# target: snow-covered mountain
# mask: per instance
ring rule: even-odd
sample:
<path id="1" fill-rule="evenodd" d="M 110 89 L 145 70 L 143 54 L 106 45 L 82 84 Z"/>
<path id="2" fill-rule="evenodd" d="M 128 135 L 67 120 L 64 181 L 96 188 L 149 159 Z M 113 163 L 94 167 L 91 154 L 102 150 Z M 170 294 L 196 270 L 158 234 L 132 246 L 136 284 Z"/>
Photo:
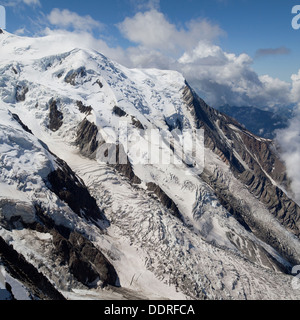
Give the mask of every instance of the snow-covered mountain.
<path id="1" fill-rule="evenodd" d="M 128 69 L 95 51 L 72 47 L 67 40 L 55 35 L 39 38 L 18 37 L 5 32 L 0 35 L 0 218 L 0 296 L 31 299 L 261 299 L 299 299 L 300 293 L 292 287 L 291 267 L 300 264 L 300 209 L 292 199 L 284 167 L 272 141 L 255 136 L 238 123 L 208 106 L 191 88 L 181 74 L 173 71 Z M 194 155 L 185 149 L 183 156 L 177 150 L 186 132 L 204 132 L 203 152 L 187 162 Z M 122 153 L 126 160 L 107 163 L 103 160 Z M 161 157 L 171 155 L 174 161 L 165 162 L 150 150 L 156 150 Z M 152 139 L 150 132 L 161 134 L 161 140 Z M 102 148 L 115 145 L 115 154 Z"/>

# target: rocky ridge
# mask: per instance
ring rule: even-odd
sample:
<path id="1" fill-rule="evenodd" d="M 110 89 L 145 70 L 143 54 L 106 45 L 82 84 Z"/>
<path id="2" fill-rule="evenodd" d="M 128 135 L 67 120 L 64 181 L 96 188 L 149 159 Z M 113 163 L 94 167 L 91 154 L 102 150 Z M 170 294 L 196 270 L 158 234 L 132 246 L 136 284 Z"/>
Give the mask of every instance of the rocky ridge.
<path id="1" fill-rule="evenodd" d="M 291 268 L 300 261 L 299 238 L 299 217 L 300 209 L 288 194 L 289 182 L 273 141 L 254 135 L 237 122 L 207 105 L 186 82 L 180 74 L 172 71 L 127 69 L 96 52 L 78 49 L 32 58 L 29 43 L 34 47 L 40 44 L 34 39 L 24 39 L 4 33 L 1 44 L 9 54 L 0 64 L 0 113 L 0 167 L 0 236 L 6 249 L 0 250 L 0 264 L 10 276 L 21 282 L 31 297 L 57 299 L 88 291 L 93 298 L 98 298 L 111 288 L 120 294 L 133 296 L 196 299 L 254 299 L 297 298 L 297 292 L 291 290 Z M 205 165 L 203 171 L 198 166 L 200 159 L 195 159 L 194 165 L 180 164 L 143 163 L 136 160 L 147 159 L 147 145 L 155 145 L 147 136 L 147 128 L 170 133 L 176 129 L 177 138 L 182 136 L 185 130 L 204 130 Z M 23 260 L 39 273 L 45 284 L 42 289 L 20 274 L 17 260 Z M 128 135 L 137 139 L 126 147 L 113 138 L 120 132 L 119 121 L 127 124 Z M 99 158 L 99 152 L 104 145 L 115 147 L 115 162 L 106 164 Z M 174 154 L 180 139 L 173 139 L 172 146 L 163 141 L 160 150 Z M 23 50 L 21 62 L 11 49 L 11 43 Z M 9 262 L 5 250 L 10 250 L 20 257 L 14 262 Z M 124 155 L 128 163 L 118 161 L 120 154 Z M 280 294 L 276 288 L 279 284 L 282 290 Z"/>

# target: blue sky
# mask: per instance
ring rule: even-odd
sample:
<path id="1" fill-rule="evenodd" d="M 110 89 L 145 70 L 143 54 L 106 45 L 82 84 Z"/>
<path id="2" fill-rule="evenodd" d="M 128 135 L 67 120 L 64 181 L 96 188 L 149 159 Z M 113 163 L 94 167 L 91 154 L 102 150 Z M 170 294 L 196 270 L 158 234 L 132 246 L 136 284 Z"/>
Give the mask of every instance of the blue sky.
<path id="1" fill-rule="evenodd" d="M 294 30 L 291 25 L 292 16 L 291 9 L 298 1 L 286 0 L 161 0 L 102 0 L 98 1 L 90 0 L 81 1 L 15 0 L 0 0 L 0 4 L 6 6 L 7 16 L 7 31 L 24 35 L 35 35 L 42 34 L 45 28 L 56 29 L 64 29 L 72 32 L 84 28 L 81 24 L 85 18 L 87 27 L 84 31 L 92 34 L 95 39 L 102 39 L 110 48 L 121 47 L 128 54 L 138 47 L 142 56 L 142 48 L 159 55 L 161 63 L 157 67 L 163 64 L 167 55 L 178 59 L 185 53 L 191 58 L 193 49 L 197 48 L 197 43 L 205 41 L 210 43 L 210 47 L 216 54 L 215 60 L 225 53 L 236 55 L 236 61 L 240 58 L 245 60 L 242 64 L 247 65 L 247 69 L 240 72 L 250 72 L 247 77 L 267 75 L 275 79 L 290 83 L 292 74 L 297 74 L 300 67 L 300 30 Z M 146 38 L 151 26 L 160 34 L 159 23 L 166 36 L 161 43 L 143 41 L 142 36 Z M 184 30 L 187 40 L 185 44 L 183 39 L 178 40 L 176 44 L 178 51 L 162 43 L 175 41 L 173 37 L 182 35 Z M 131 58 L 131 63 L 138 61 L 137 66 L 147 67 L 153 64 L 153 55 L 152 60 L 148 57 L 147 63 L 136 57 Z M 72 23 L 64 23 L 72 14 L 76 14 L 80 26 L 77 30 Z M 149 22 L 149 29 L 145 28 L 143 35 L 137 37 L 134 33 L 143 29 L 142 20 L 147 18 Z M 240 56 L 243 52 L 250 58 L 251 62 Z M 63 15 L 63 9 L 69 10 Z M 221 49 L 220 53 L 213 45 Z M 144 13 L 152 11 L 148 16 Z M 255 71 L 255 76 L 249 71 Z M 170 38 L 166 38 L 169 31 Z M 199 34 L 196 33 L 199 26 Z M 159 20 L 156 24 L 155 18 Z M 194 23 L 195 27 L 190 26 Z"/>

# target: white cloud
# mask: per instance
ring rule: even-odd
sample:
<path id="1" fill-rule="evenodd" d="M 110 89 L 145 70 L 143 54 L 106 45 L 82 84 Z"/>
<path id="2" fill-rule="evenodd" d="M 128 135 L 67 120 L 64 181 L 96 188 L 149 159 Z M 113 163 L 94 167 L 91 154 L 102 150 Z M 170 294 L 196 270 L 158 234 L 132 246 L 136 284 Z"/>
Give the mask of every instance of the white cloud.
<path id="1" fill-rule="evenodd" d="M 207 20 L 193 20 L 186 24 L 185 28 L 179 28 L 174 24 L 170 23 L 166 18 L 164 14 L 154 9 L 151 10 L 143 13 L 141 11 L 131 18 L 126 18 L 123 22 L 118 25 L 120 32 L 130 41 L 144 47 L 161 51 L 170 54 L 181 53 L 186 50 L 190 50 L 197 43 L 201 40 L 212 40 L 224 33 L 218 26 L 210 24 Z"/>
<path id="2" fill-rule="evenodd" d="M 291 92 L 292 96 L 292 100 L 295 102 L 300 104 L 300 71 L 299 69 L 298 74 L 294 74 L 291 76 L 292 82 L 292 90 Z"/>
<path id="3" fill-rule="evenodd" d="M 1 1 L 3 2 L 1 4 L 7 7 L 15 7 L 20 5 L 21 4 L 25 4 L 29 6 L 37 6 L 41 7 L 41 4 L 39 0 L 9 0 L 5 1 Z"/>
<path id="4" fill-rule="evenodd" d="M 267 106 L 271 107 L 274 105 L 282 106 L 286 106 L 292 103 L 291 98 L 291 87 L 290 83 L 285 82 L 277 78 L 273 78 L 267 75 L 263 75 L 265 76 L 260 76 L 259 78 L 262 83 L 262 89 L 257 96 L 257 98 L 264 102 L 264 105 Z"/>
<path id="5" fill-rule="evenodd" d="M 160 8 L 160 0 L 130 0 L 131 5 L 135 8 L 136 11 L 152 10 L 153 9 L 159 10 Z"/>
<path id="6" fill-rule="evenodd" d="M 179 27 L 169 21 L 164 14 L 153 9 L 145 12 L 140 12 L 131 18 L 127 17 L 118 27 L 125 38 L 137 45 L 126 50 L 127 66 L 136 67 L 155 67 L 176 70 L 183 73 L 188 81 L 209 104 L 216 106 L 221 104 L 244 105 L 254 105 L 260 107 L 272 107 L 279 104 L 286 105 L 291 104 L 290 84 L 267 76 L 259 76 L 251 67 L 253 61 L 251 57 L 244 53 L 239 55 L 225 52 L 221 47 L 214 44 L 215 40 L 226 33 L 219 26 L 204 19 L 192 20 L 186 23 L 184 27 Z"/>
<path id="7" fill-rule="evenodd" d="M 20 28 L 15 31 L 14 34 L 21 36 L 25 34 L 26 30 L 26 28 L 24 27 L 22 28 Z"/>
<path id="8" fill-rule="evenodd" d="M 53 48 L 53 54 L 59 50 L 59 52 L 67 52 L 73 50 L 74 48 L 89 49 L 95 50 L 116 61 L 120 61 L 120 63 L 125 63 L 126 58 L 124 50 L 120 47 L 112 48 L 102 39 L 96 39 L 90 32 L 86 31 L 69 31 L 60 29 L 56 30 L 52 30 L 49 28 L 44 28 L 42 35 L 47 36 L 53 35 L 56 37 L 49 37 L 46 43 L 49 43 L 49 47 Z M 57 48 L 57 44 L 59 44 L 59 48 Z"/>
<path id="9" fill-rule="evenodd" d="M 291 121 L 289 128 L 279 131 L 276 138 L 280 146 L 281 150 L 281 156 L 285 163 L 287 168 L 287 173 L 291 181 L 291 186 L 293 193 L 294 200 L 300 205 L 300 172 L 299 168 L 300 162 L 300 111 L 297 116 Z"/>
<path id="10" fill-rule="evenodd" d="M 281 149 L 281 156 L 285 163 L 287 168 L 287 173 L 291 181 L 291 187 L 294 194 L 294 199 L 300 207 L 300 172 L 299 168 L 300 164 L 300 69 L 297 74 L 293 74 L 291 77 L 292 83 L 291 94 L 291 98 L 292 102 L 297 103 L 298 109 L 294 112 L 296 113 L 294 117 L 290 122 L 290 124 L 288 128 L 277 132 L 276 139 Z"/>
<path id="11" fill-rule="evenodd" d="M 41 5 L 41 4 L 39 0 L 22 0 L 25 4 L 30 5 L 42 6 Z"/>
<path id="12" fill-rule="evenodd" d="M 91 31 L 94 29 L 98 29 L 100 30 L 104 28 L 103 24 L 95 20 L 90 16 L 89 15 L 85 16 L 81 16 L 74 12 L 70 11 L 67 9 L 61 10 L 55 7 L 47 17 L 48 21 L 53 25 L 60 28 L 73 28 L 74 30 L 87 31 Z M 28 0 L 31 1 L 33 0 Z"/>
<path id="13" fill-rule="evenodd" d="M 130 47 L 126 50 L 124 50 L 123 55 L 122 62 L 120 59 L 120 63 L 122 63 L 128 67 L 150 68 L 167 69 L 175 69 L 172 64 L 175 60 L 170 58 L 170 57 L 163 54 L 159 51 L 146 48 L 142 46 L 136 47 Z"/>
<path id="14" fill-rule="evenodd" d="M 139 44 L 143 46 L 161 50 L 170 47 L 174 47 L 174 42 L 170 41 L 173 37 L 176 32 L 175 26 L 169 23 L 165 18 L 163 14 L 155 10 L 152 10 L 145 13 L 140 13 L 136 14 L 134 18 L 127 18 L 119 25 L 119 29 L 126 38 L 131 41 Z"/>
<path id="15" fill-rule="evenodd" d="M 222 65 L 226 63 L 227 59 L 227 58 L 222 50 L 219 46 L 213 45 L 209 43 L 203 42 L 199 42 L 198 44 L 193 50 L 189 52 L 185 52 L 179 59 L 179 63 L 186 65 L 194 63 L 196 63 L 204 65 L 213 65 L 220 64 Z"/>

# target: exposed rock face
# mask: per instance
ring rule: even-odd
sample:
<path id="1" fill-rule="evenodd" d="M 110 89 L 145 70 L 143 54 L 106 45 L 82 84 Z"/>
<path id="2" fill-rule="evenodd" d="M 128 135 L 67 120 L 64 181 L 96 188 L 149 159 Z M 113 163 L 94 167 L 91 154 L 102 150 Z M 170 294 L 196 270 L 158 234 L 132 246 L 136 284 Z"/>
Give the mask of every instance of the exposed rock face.
<path id="1" fill-rule="evenodd" d="M 120 117 L 126 116 L 127 114 L 126 112 L 121 109 L 117 106 L 114 106 L 113 111 L 113 113 Z"/>
<path id="2" fill-rule="evenodd" d="M 103 87 L 103 86 L 102 82 L 98 79 L 97 80 L 95 83 L 96 84 L 98 84 L 101 90 Z"/>
<path id="3" fill-rule="evenodd" d="M 102 213 L 97 205 L 96 201 L 89 193 L 85 185 L 72 171 L 64 161 L 57 159 L 60 168 L 55 171 L 51 172 L 48 176 L 48 180 L 50 184 L 50 189 L 62 200 L 66 202 L 73 211 L 81 217 L 84 217 L 89 220 L 91 219 L 95 221 L 100 219 L 105 220 L 104 214 Z"/>
<path id="4" fill-rule="evenodd" d="M 129 115 L 125 112 L 125 111 L 121 109 L 117 106 L 116 105 L 113 109 L 113 113 L 118 116 L 120 117 L 124 117 Z M 131 121 L 133 125 L 134 126 L 138 129 L 144 130 L 145 129 L 141 122 L 133 116 L 131 116 Z"/>
<path id="5" fill-rule="evenodd" d="M 49 129 L 55 132 L 56 131 L 62 126 L 63 122 L 63 116 L 62 112 L 59 111 L 57 107 L 57 103 L 55 100 L 51 100 L 50 102 L 49 109 L 49 119 L 50 117 L 49 124 Z"/>
<path id="6" fill-rule="evenodd" d="M 78 108 L 80 109 L 78 110 L 82 113 L 84 113 L 88 115 L 91 114 L 92 109 L 93 110 L 91 106 L 85 106 L 81 101 L 77 101 L 76 103 Z"/>
<path id="7" fill-rule="evenodd" d="M 132 120 L 132 124 L 137 128 L 142 130 L 146 130 L 145 129 L 141 122 L 134 117 L 132 115 L 131 120 Z"/>
<path id="8" fill-rule="evenodd" d="M 197 127 L 205 129 L 205 146 L 210 149 L 220 157 L 222 161 L 229 165 L 231 170 L 236 178 L 249 188 L 250 193 L 260 200 L 277 219 L 290 231 L 294 234 L 299 237 L 300 233 L 300 209 L 276 184 L 281 185 L 287 188 L 289 183 L 286 176 L 285 167 L 278 157 L 274 143 L 270 140 L 260 138 L 247 131 L 237 122 L 233 119 L 216 111 L 210 107 L 192 91 L 188 84 L 184 91 L 184 99 L 191 113 L 194 117 Z M 267 231 L 267 227 L 258 223 L 251 215 L 246 206 L 241 204 L 228 192 L 226 183 L 218 173 L 205 170 L 201 176 L 214 190 L 225 208 L 234 215 L 237 220 L 247 229 L 252 231 L 262 240 L 271 245 L 289 261 L 293 264 L 297 263 L 289 252 L 288 248 L 283 247 L 279 240 Z"/>
<path id="9" fill-rule="evenodd" d="M 98 129 L 96 125 L 90 122 L 85 118 L 78 127 L 76 143 L 78 146 L 82 155 L 90 158 L 95 159 L 98 147 L 99 147 L 105 143 L 104 139 L 99 138 Z M 122 161 L 122 163 L 119 162 L 120 156 L 120 150 L 124 156 L 124 150 L 122 146 L 118 145 L 111 145 L 107 144 L 108 148 L 112 147 L 116 150 L 112 155 L 116 159 L 108 159 L 109 163 L 116 163 L 112 165 L 114 168 L 126 177 L 134 184 L 140 184 L 141 180 L 134 174 L 132 166 L 126 154 L 126 161 Z M 108 151 L 104 156 L 108 156 Z"/>
<path id="10" fill-rule="evenodd" d="M 16 89 L 16 100 L 17 102 L 21 102 L 25 101 L 26 97 L 26 93 L 27 94 L 29 90 L 27 86 L 24 86 L 18 85 Z"/>
<path id="11" fill-rule="evenodd" d="M 154 183 L 151 182 L 146 184 L 147 186 L 148 191 L 150 191 L 154 193 L 159 199 L 164 206 L 172 211 L 174 215 L 175 216 L 179 219 L 182 220 L 182 216 L 178 208 L 172 199 L 168 197 L 166 193 L 157 185 Z"/>
<path id="12" fill-rule="evenodd" d="M 23 44 L 16 39 L 17 51 L 9 65 L 1 61 L 0 73 L 7 78 L 9 98 L 0 103 L 0 168 L 0 235 L 7 245 L 12 244 L 14 250 L 64 294 L 89 297 L 99 294 L 106 297 L 107 291 L 99 287 L 124 285 L 123 290 L 113 289 L 123 297 L 160 295 L 165 298 L 212 299 L 234 299 L 299 298 L 299 293 L 291 291 L 290 276 L 282 273 L 290 270 L 291 265 L 300 264 L 298 207 L 285 193 L 281 185 L 288 189 L 289 183 L 272 141 L 255 136 L 234 120 L 212 109 L 185 84 L 182 76 L 171 71 L 128 70 L 89 50 L 74 50 L 69 53 L 33 58 L 33 65 L 18 59 Z M 180 157 L 177 147 L 184 139 L 184 130 L 203 128 L 205 132 L 206 159 L 203 172 L 194 162 L 164 165 L 160 163 L 136 163 L 140 155 L 145 160 L 151 146 L 176 153 L 173 158 Z M 129 145 L 128 157 L 123 147 L 100 133 L 107 128 L 110 139 L 118 130 L 118 120 L 127 120 L 131 131 L 143 139 Z M 165 135 L 163 145 L 150 140 L 148 134 L 135 129 L 144 127 L 164 133 L 165 129 L 176 130 L 169 144 Z M 18 97 L 26 103 L 19 103 L 11 96 L 18 84 L 27 84 L 16 80 L 29 78 L 29 91 Z M 99 160 L 100 151 L 115 159 L 113 163 L 98 163 L 84 158 Z M 20 280 L 39 291 L 37 284 L 27 281 L 27 275 L 18 272 Z M 4 265 L 9 274 L 20 269 L 16 262 Z M 48 79 L 51 90 L 47 90 L 38 82 L 40 77 Z M 113 152 L 105 152 L 106 142 L 112 142 Z M 35 121 L 34 132 L 37 138 L 30 134 L 30 121 Z M 29 113 L 23 123 L 16 114 Z M 1 97 L 6 97 L 6 88 L 2 88 Z M 53 154 L 41 140 L 49 143 Z M 59 160 L 54 153 L 59 154 L 66 162 Z M 7 293 L 14 291 L 7 286 Z M 75 70 L 73 66 L 85 66 Z M 73 144 L 79 148 L 74 152 Z"/>
<path id="13" fill-rule="evenodd" d="M 32 134 L 32 132 L 21 120 L 17 114 L 12 114 L 13 118 L 20 124 L 23 129 L 24 130 L 29 133 Z"/>
<path id="14" fill-rule="evenodd" d="M 4 198 L 0 200 L 0 226 L 9 231 L 27 229 L 35 230 L 37 232 L 51 235 L 53 248 L 49 247 L 51 260 L 66 267 L 77 282 L 89 288 L 111 285 L 112 286 L 119 286 L 119 278 L 113 266 L 99 250 L 87 239 L 77 232 L 61 225 L 56 224 L 47 214 L 52 209 L 43 209 L 39 204 L 31 205 L 26 202 L 25 203 Z M 93 221 L 97 226 L 101 228 L 109 225 L 108 221 L 100 210 L 95 200 L 90 194 L 83 182 L 78 178 L 65 162 L 53 155 L 56 159 L 57 164 L 59 168 L 48 175 L 46 185 L 79 216 L 89 221 Z M 46 276 L 38 271 L 36 266 L 30 263 L 11 246 L 9 246 L 0 236 L 0 260 L 10 275 L 21 282 L 28 291 L 34 295 L 30 298 L 44 300 L 51 299 L 55 300 L 64 299 L 63 295 L 60 294 L 48 280 Z M 20 124 L 24 131 L 32 134 L 28 127 L 24 125 L 18 116 L 14 113 L 13 118 Z"/>
<path id="15" fill-rule="evenodd" d="M 119 281 L 118 276 L 113 266 L 99 250 L 87 239 L 77 232 L 66 227 L 55 223 L 47 214 L 47 210 L 42 208 L 38 203 L 33 207 L 24 204 L 2 201 L 0 205 L 1 214 L 0 225 L 8 230 L 21 229 L 30 229 L 45 234 L 50 234 L 52 246 L 51 253 L 52 260 L 57 264 L 65 266 L 78 282 L 89 288 L 108 285 L 115 286 L 119 286 Z M 32 292 L 40 299 L 61 299 L 63 298 L 49 282 L 45 276 L 38 272 L 34 266 L 29 263 L 0 237 L 0 259 L 12 276 L 19 280 Z M 9 213 L 15 207 L 16 210 L 10 218 Z M 5 208 L 9 205 L 11 209 Z"/>
<path id="16" fill-rule="evenodd" d="M 257 139 L 251 135 L 245 133 L 240 136 L 248 152 L 248 154 L 244 152 L 243 155 L 243 159 L 245 159 L 249 165 L 250 168 L 255 170 L 255 161 L 250 159 L 249 154 L 255 154 L 258 159 L 254 159 L 269 176 L 285 188 L 289 189 L 290 182 L 287 176 L 285 166 L 279 157 L 278 152 L 274 143 L 272 140 L 262 139 Z"/>
<path id="17" fill-rule="evenodd" d="M 12 67 L 12 70 L 16 76 L 18 74 L 18 70 L 17 72 L 16 68 Z"/>
<path id="18" fill-rule="evenodd" d="M 119 158 L 120 160 L 120 155 L 121 151 L 124 155 L 124 149 L 122 145 L 117 145 L 116 148 L 116 157 L 117 163 L 118 164 L 114 165 L 115 169 L 125 176 L 126 177 L 134 184 L 140 184 L 141 182 L 141 180 L 136 176 L 134 172 L 131 164 L 127 156 L 126 157 L 127 161 L 126 162 L 128 163 L 124 164 L 120 163 Z"/>
<path id="19" fill-rule="evenodd" d="M 34 297 L 43 300 L 65 300 L 64 296 L 57 291 L 45 276 L 38 272 L 34 266 L 27 262 L 25 258 L 16 251 L 15 251 L 13 247 L 9 245 L 0 236 L 0 259 L 10 274 L 16 279 L 23 283 L 25 287 L 33 293 Z"/>
<path id="20" fill-rule="evenodd" d="M 66 76 L 64 80 L 67 83 L 71 84 L 73 86 L 77 85 L 76 84 L 76 80 L 78 77 L 81 78 L 85 76 L 86 76 L 86 71 L 84 67 L 82 67 L 78 69 L 74 71 L 75 70 L 70 71 Z"/>
<path id="21" fill-rule="evenodd" d="M 96 125 L 90 122 L 86 119 L 84 119 L 80 124 L 77 130 L 77 137 L 75 142 L 78 147 L 79 147 L 81 154 L 85 156 L 90 158 L 95 159 L 96 155 L 96 151 L 99 145 L 98 138 L 97 140 L 98 133 L 98 129 Z"/>
<path id="22" fill-rule="evenodd" d="M 93 244 L 77 233 L 71 232 L 68 239 L 65 238 L 56 232 L 54 236 L 53 241 L 56 248 L 57 252 L 61 257 L 64 263 L 68 265 L 71 273 L 75 276 L 75 278 L 83 284 L 89 287 L 96 287 L 98 281 L 101 281 L 103 287 L 109 285 L 115 286 L 118 282 L 118 277 L 116 271 L 101 252 L 95 248 Z"/>
<path id="23" fill-rule="evenodd" d="M 81 235 L 79 233 L 65 227 L 56 225 L 50 218 L 45 215 L 42 208 L 36 205 L 36 213 L 40 222 L 29 225 L 29 227 L 40 232 L 49 233 L 54 237 L 52 241 L 54 246 L 53 255 L 57 256 L 61 264 L 66 265 L 77 281 L 90 288 L 99 286 L 99 281 L 103 287 L 108 285 L 115 286 L 119 286 L 119 281 L 118 276 L 114 268 L 106 258 L 90 241 Z"/>
<path id="24" fill-rule="evenodd" d="M 22 202 L 18 201 L 18 202 L 8 199 L 0 199 L 0 226 L 8 230 L 18 229 L 24 227 L 24 223 L 29 224 L 35 222 L 35 211 L 33 207 L 27 203 Z"/>

